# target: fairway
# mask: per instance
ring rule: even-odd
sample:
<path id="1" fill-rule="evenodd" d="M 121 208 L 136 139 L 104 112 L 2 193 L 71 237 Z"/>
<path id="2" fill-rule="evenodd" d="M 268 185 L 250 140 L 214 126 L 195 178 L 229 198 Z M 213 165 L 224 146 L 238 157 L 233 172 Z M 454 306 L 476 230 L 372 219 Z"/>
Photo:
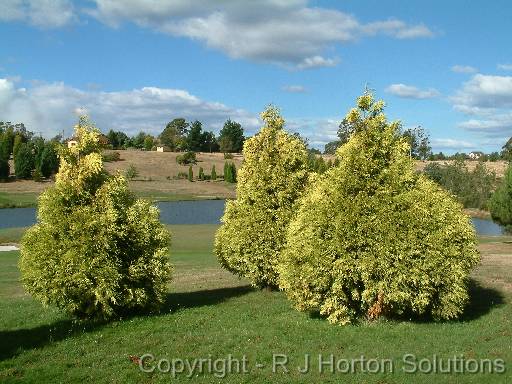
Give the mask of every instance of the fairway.
<path id="1" fill-rule="evenodd" d="M 143 373 L 132 360 L 149 352 L 157 359 L 226 359 L 229 355 L 240 360 L 245 356 L 247 360 L 247 373 L 222 373 L 222 369 L 208 373 L 193 371 L 194 382 L 251 383 L 287 382 L 402 383 L 506 383 L 510 375 L 512 352 L 510 341 L 512 334 L 512 245 L 507 237 L 481 239 L 482 265 L 475 271 L 471 288 L 472 300 L 461 321 L 434 323 L 427 320 L 386 320 L 343 327 L 329 324 L 314 314 L 300 313 L 291 308 L 283 293 L 254 290 L 243 280 L 221 269 L 211 252 L 216 225 L 191 225 L 187 226 L 170 226 L 173 236 L 171 259 L 175 269 L 166 304 L 160 313 L 139 315 L 105 324 L 73 321 L 54 308 L 44 308 L 25 294 L 19 282 L 17 263 L 19 252 L 0 252 L 0 381 L 8 383 L 25 382 L 163 383 L 168 382 L 190 382 L 186 370 L 173 378 L 171 373 Z M 506 373 L 466 374 L 405 373 L 402 358 L 408 354 L 415 355 L 417 359 L 449 359 L 455 356 L 467 359 L 504 359 Z M 391 360 L 393 371 L 387 365 L 384 373 L 365 373 L 356 367 L 356 373 L 331 372 L 327 365 L 320 374 L 317 361 L 320 353 L 326 361 L 332 353 L 335 359 L 365 359 Z M 272 354 L 288 355 L 287 372 L 279 368 L 272 373 Z M 305 354 L 311 354 L 311 367 L 309 373 L 300 373 L 296 367 L 304 365 Z M 21 232 L 9 233 L 11 241 L 17 241 Z"/>

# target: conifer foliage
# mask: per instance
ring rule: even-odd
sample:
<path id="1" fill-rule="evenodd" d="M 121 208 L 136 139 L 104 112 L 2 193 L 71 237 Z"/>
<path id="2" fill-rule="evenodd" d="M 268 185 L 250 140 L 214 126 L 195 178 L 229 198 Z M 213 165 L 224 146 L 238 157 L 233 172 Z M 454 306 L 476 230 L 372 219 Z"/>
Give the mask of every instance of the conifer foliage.
<path id="1" fill-rule="evenodd" d="M 243 151 L 244 161 L 238 173 L 237 199 L 227 202 L 221 228 L 217 232 L 215 242 L 215 252 L 221 264 L 227 269 L 250 280 L 253 285 L 258 287 L 277 286 L 277 267 L 281 250 L 284 244 L 286 228 L 293 214 L 296 200 L 300 195 L 307 181 L 307 153 L 304 144 L 298 139 L 283 130 L 284 121 L 276 108 L 270 107 L 261 114 L 265 124 L 260 132 L 245 142 Z"/>
<path id="2" fill-rule="evenodd" d="M 22 238 L 20 265 L 22 283 L 27 291 L 44 304 L 52 304 L 79 318 L 93 318 L 106 319 L 123 314 L 134 309 L 158 307 L 164 300 L 171 271 L 168 257 L 169 233 L 159 220 L 159 210 L 146 201 L 137 199 L 128 189 L 126 180 L 119 174 L 110 177 L 104 170 L 99 146 L 99 131 L 90 124 L 86 118 L 81 118 L 76 130 L 78 145 L 72 148 L 60 148 L 60 167 L 56 177 L 55 186 L 45 190 L 39 200 L 37 224 L 30 228 Z"/>
<path id="3" fill-rule="evenodd" d="M 507 169 L 503 180 L 491 197 L 489 204 L 492 217 L 495 220 L 506 227 L 509 231 L 512 230 L 512 163 L 510 163 Z"/>
<path id="4" fill-rule="evenodd" d="M 337 150 L 339 165 L 330 169 L 313 183 L 300 201 L 297 215 L 289 225 L 286 244 L 279 268 L 280 286 L 298 309 L 318 311 L 333 323 L 345 324 L 363 316 L 372 319 L 383 315 L 426 315 L 438 319 L 455 318 L 461 314 L 468 299 L 467 284 L 469 274 L 480 258 L 476 245 L 475 233 L 470 221 L 457 201 L 433 182 L 415 172 L 408 154 L 408 144 L 399 134 L 399 122 L 389 123 L 383 112 L 384 102 L 374 100 L 372 93 L 366 93 L 357 100 L 357 106 L 348 113 L 346 119 L 354 128 L 349 141 Z"/>

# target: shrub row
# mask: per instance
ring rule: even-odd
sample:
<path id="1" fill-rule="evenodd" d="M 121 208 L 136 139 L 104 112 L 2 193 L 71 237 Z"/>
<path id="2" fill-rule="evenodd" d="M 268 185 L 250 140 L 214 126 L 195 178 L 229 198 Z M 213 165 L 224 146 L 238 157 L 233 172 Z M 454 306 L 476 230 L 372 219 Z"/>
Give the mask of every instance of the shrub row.
<path id="1" fill-rule="evenodd" d="M 475 232 L 468 216 L 463 213 L 462 205 L 443 189 L 423 175 L 416 173 L 408 155 L 409 145 L 400 134 L 400 123 L 388 123 L 383 111 L 384 102 L 373 100 L 373 95 L 367 93 L 358 98 L 357 107 L 349 112 L 345 120 L 351 127 L 351 138 L 336 153 L 339 163 L 322 174 L 308 172 L 308 157 L 303 143 L 282 129 L 284 121 L 276 109 L 270 108 L 261 115 L 265 125 L 258 134 L 246 141 L 244 148 L 244 162 L 239 174 L 236 200 L 228 202 L 215 241 L 215 252 L 221 264 L 227 269 L 246 278 L 256 287 L 278 287 L 284 290 L 292 303 L 298 310 L 317 311 L 332 323 L 345 324 L 364 317 L 372 319 L 382 316 L 429 316 L 439 320 L 455 318 L 461 314 L 468 299 L 467 283 L 470 272 L 479 261 Z"/>

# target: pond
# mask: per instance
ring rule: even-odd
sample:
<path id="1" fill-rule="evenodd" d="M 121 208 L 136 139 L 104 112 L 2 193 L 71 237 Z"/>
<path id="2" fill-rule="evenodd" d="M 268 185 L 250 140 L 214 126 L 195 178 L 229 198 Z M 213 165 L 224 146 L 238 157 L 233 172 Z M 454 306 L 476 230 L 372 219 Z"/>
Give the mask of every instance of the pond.
<path id="1" fill-rule="evenodd" d="M 505 230 L 503 227 L 489 219 L 471 218 L 472 222 L 475 227 L 477 234 L 482 235 L 493 236 L 497 236 L 506 234 Z"/>
<path id="2" fill-rule="evenodd" d="M 158 202 L 157 205 L 161 212 L 161 221 L 166 224 L 219 224 L 224 210 L 225 200 L 202 200 L 198 201 L 188 201 Z M 8 228 L 29 226 L 35 223 L 35 208 L 10 208 L 8 209 L 0 209 L 0 228 Z M 479 235 L 486 235 L 495 236 L 505 234 L 504 228 L 490 220 L 475 218 L 471 219 Z"/>
<path id="3" fill-rule="evenodd" d="M 219 224 L 224 210 L 225 200 L 201 200 L 199 201 L 185 201 L 159 202 L 155 204 L 159 207 L 161 215 L 161 221 L 166 224 Z M 36 208 L 9 208 L 7 209 L 0 209 L 0 229 L 4 228 L 23 227 L 35 224 Z"/>

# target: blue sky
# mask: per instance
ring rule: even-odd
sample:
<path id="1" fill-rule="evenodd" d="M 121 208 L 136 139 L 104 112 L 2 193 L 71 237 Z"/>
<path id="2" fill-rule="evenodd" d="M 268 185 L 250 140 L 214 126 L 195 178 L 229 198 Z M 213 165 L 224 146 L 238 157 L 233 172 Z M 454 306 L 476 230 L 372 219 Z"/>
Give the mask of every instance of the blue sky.
<path id="1" fill-rule="evenodd" d="M 259 128 L 258 114 L 271 102 L 281 108 L 289 130 L 301 132 L 317 148 L 334 139 L 338 123 L 367 84 L 386 101 L 388 117 L 402 120 L 404 127 L 422 126 L 429 132 L 434 150 L 446 152 L 481 150 L 488 152 L 498 150 L 512 134 L 512 4 L 508 1 L 343 1 L 263 0 L 259 1 L 149 0 L 98 0 L 94 1 L 42 0 L 1 0 L 0 5 L 0 119 L 25 123 L 29 129 L 50 136 L 63 130 L 69 135 L 78 113 L 87 112 L 102 130 L 119 129 L 131 134 L 144 130 L 158 135 L 168 121 L 176 117 L 202 120 L 206 129 L 218 132 L 227 117 L 241 122 L 250 135 Z"/>

